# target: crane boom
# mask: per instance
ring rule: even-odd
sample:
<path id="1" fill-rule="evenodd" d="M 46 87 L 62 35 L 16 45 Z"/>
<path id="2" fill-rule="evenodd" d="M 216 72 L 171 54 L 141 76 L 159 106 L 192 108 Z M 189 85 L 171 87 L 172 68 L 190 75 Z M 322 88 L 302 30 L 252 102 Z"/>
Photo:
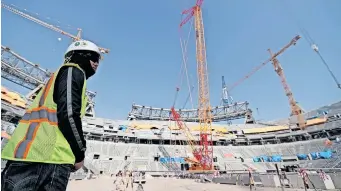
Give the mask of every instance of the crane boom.
<path id="1" fill-rule="evenodd" d="M 181 116 L 180 115 L 175 109 L 173 106 L 171 109 L 171 112 L 173 119 L 176 123 L 180 130 L 181 129 L 183 131 L 187 139 L 187 144 L 191 147 L 194 157 L 199 160 L 198 157 L 199 152 L 198 154 L 196 147 L 195 149 L 195 142 L 196 140 L 192 134 L 190 129 L 187 126 L 187 125 L 180 120 Z"/>
<path id="2" fill-rule="evenodd" d="M 40 25 L 47 28 L 62 34 L 72 39 L 73 41 L 81 39 L 80 34 L 81 29 L 78 29 L 79 31 L 78 35 L 73 35 L 60 29 L 59 28 L 47 23 L 36 18 L 27 14 L 12 7 L 3 3 L 1 3 L 1 6 L 7 10 L 15 14 L 27 19 Z M 101 52 L 104 53 L 109 53 L 109 49 L 104 48 L 100 47 Z"/>
<path id="3" fill-rule="evenodd" d="M 272 62 L 276 72 L 280 78 L 287 97 L 288 97 L 291 111 L 291 116 L 297 116 L 298 125 L 301 129 L 305 128 L 306 124 L 303 116 L 301 115 L 304 113 L 303 109 L 299 106 L 294 98 L 292 91 L 291 91 L 287 82 L 282 68 L 277 58 L 277 56 L 278 56 L 288 49 L 291 45 L 296 45 L 297 41 L 301 38 L 299 35 L 297 35 L 286 45 L 280 50 L 276 53 L 272 53 L 270 49 L 268 50 L 270 53 L 271 57 L 264 62 L 260 65 L 255 68 L 245 76 L 232 85 L 229 90 L 230 91 L 235 87 L 255 73 L 269 62 Z"/>
<path id="4" fill-rule="evenodd" d="M 198 106 L 198 115 L 200 126 L 200 137 L 199 144 L 200 142 L 200 147 L 192 151 L 198 160 L 200 164 L 200 168 L 203 170 L 213 170 L 213 155 L 212 132 L 211 126 L 212 118 L 209 94 L 208 75 L 207 71 L 206 50 L 204 35 L 204 29 L 202 15 L 201 6 L 204 0 L 197 0 L 195 5 L 191 8 L 182 12 L 183 15 L 187 14 L 184 20 L 180 23 L 180 28 L 185 24 L 194 16 L 194 21 L 196 36 L 196 50 L 197 70 L 199 95 Z M 199 155 L 195 154 L 199 153 Z"/>
<path id="5" fill-rule="evenodd" d="M 196 46 L 197 68 L 198 81 L 199 95 L 199 112 L 200 134 L 201 157 L 201 161 L 204 170 L 212 170 L 213 157 L 212 136 L 212 130 L 211 126 L 212 118 L 209 94 L 208 74 L 207 69 L 206 49 L 204 35 L 204 29 L 202 15 L 201 6 L 195 6 L 194 11 L 195 24 L 196 36 Z"/>
<path id="6" fill-rule="evenodd" d="M 297 116 L 298 123 L 299 127 L 303 129 L 305 127 L 305 123 L 304 119 L 302 115 L 303 111 L 297 103 L 290 88 L 288 84 L 282 67 L 278 60 L 274 55 L 270 49 L 268 49 L 272 59 L 272 63 L 274 67 L 275 71 L 280 78 L 280 79 L 286 95 L 288 98 L 291 110 L 291 116 Z"/>
<path id="7" fill-rule="evenodd" d="M 237 86 L 243 82 L 254 74 L 264 66 L 271 61 L 272 61 L 272 58 L 269 58 L 264 62 L 256 67 L 252 70 L 247 75 L 240 79 L 236 82 L 230 86 L 229 91 L 230 91 Z M 295 45 L 297 41 L 301 38 L 299 35 L 297 35 L 286 45 L 283 48 L 273 55 L 273 57 L 277 57 L 278 56 L 288 49 L 290 46 Z"/>

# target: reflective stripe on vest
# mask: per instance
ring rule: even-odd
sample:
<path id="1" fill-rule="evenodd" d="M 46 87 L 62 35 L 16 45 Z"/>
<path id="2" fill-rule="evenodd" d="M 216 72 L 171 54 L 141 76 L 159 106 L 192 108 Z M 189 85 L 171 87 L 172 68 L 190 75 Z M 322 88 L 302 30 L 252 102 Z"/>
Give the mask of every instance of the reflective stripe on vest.
<path id="1" fill-rule="evenodd" d="M 45 107 L 39 107 L 41 108 L 32 109 L 31 111 L 27 111 L 22 118 L 20 122 L 24 123 L 39 122 L 47 122 L 51 124 L 52 125 L 58 125 L 58 121 L 56 113 L 56 110 L 49 109 Z"/>
<path id="2" fill-rule="evenodd" d="M 26 134 L 23 139 L 18 144 L 14 152 L 14 157 L 17 158 L 21 158 L 25 159 L 26 158 L 31 145 L 36 136 L 36 133 L 40 126 L 41 121 L 42 122 L 47 122 L 51 124 L 56 125 L 58 124 L 58 120 L 56 115 L 56 111 L 42 106 L 45 103 L 46 97 L 51 87 L 53 81 L 54 75 L 53 73 L 44 89 L 39 101 L 39 107 L 37 108 L 32 108 L 31 110 L 27 110 L 22 119 L 20 122 L 23 123 L 29 123 L 29 126 L 27 130 Z"/>
<path id="3" fill-rule="evenodd" d="M 52 83 L 53 80 L 55 76 L 54 75 L 53 73 L 52 75 L 47 83 L 47 84 L 44 89 L 44 91 L 39 101 L 39 107 L 43 106 L 45 102 L 46 98 L 47 95 L 51 87 Z"/>

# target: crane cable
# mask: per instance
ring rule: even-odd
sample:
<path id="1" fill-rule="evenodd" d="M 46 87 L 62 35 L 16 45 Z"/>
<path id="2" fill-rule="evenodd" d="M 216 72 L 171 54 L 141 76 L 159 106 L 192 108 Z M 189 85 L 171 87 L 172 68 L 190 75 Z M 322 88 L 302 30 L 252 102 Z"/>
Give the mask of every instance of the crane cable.
<path id="1" fill-rule="evenodd" d="M 317 54 L 320 58 L 322 62 L 327 69 L 339 89 L 341 89 L 341 85 L 336 77 L 323 57 L 320 52 L 317 45 L 316 44 L 309 34 L 307 30 L 303 28 L 301 23 L 300 23 L 298 18 L 287 3 L 288 2 L 282 1 L 281 1 L 286 9 L 287 7 L 286 11 L 289 13 L 285 15 L 291 15 L 296 24 L 300 30 L 304 38 L 308 43 L 311 47 Z"/>
<path id="2" fill-rule="evenodd" d="M 191 97 L 191 93 L 193 92 L 194 88 L 194 86 L 192 86 L 190 91 L 183 106 L 182 108 L 183 110 L 186 106 L 188 102 Z M 193 107 L 193 102 L 192 105 Z"/>
<path id="3" fill-rule="evenodd" d="M 190 100 L 191 102 L 192 110 L 194 107 L 192 95 L 192 92 L 194 88 L 194 87 L 190 85 L 190 81 L 188 73 L 187 65 L 188 58 L 187 54 L 187 50 L 188 44 L 192 29 L 193 29 L 193 19 L 191 22 L 190 29 L 188 33 L 187 38 L 186 40 L 183 40 L 181 28 L 179 28 L 180 39 L 180 43 L 182 54 L 182 63 L 180 71 L 180 80 L 178 88 L 177 86 L 176 89 L 175 98 L 173 103 L 173 107 L 174 107 L 178 96 L 178 92 L 180 91 L 180 87 L 182 87 L 184 75 L 186 75 L 187 84 L 189 92 L 189 94 L 185 102 L 184 107 L 186 106 L 188 101 Z M 184 15 L 181 15 L 181 19 L 182 21 L 182 16 Z"/>
<path id="4" fill-rule="evenodd" d="M 334 74 L 325 60 L 321 54 L 317 46 L 314 41 L 309 34 L 304 28 L 302 28 L 300 29 L 304 37 L 308 43 L 309 43 L 311 47 L 317 54 L 320 58 L 322 62 L 325 66 L 330 74 L 334 80 L 337 86 L 337 87 L 341 89 L 341 85 Z"/>
<path id="5" fill-rule="evenodd" d="M 184 63 L 184 65 L 186 76 L 188 89 L 189 93 L 188 98 L 190 99 L 191 103 L 192 109 L 194 108 L 192 94 L 192 90 L 194 89 L 191 89 L 190 81 L 188 73 L 187 64 L 188 59 L 187 52 L 188 43 L 190 36 L 191 32 L 193 29 L 193 19 L 191 22 L 190 29 L 188 34 L 186 43 L 185 50 L 183 53 L 183 59 L 185 55 L 186 60 L 185 58 Z M 188 100 L 187 98 L 185 105 L 187 104 Z M 180 34 L 180 39 L 181 37 L 181 32 Z"/>

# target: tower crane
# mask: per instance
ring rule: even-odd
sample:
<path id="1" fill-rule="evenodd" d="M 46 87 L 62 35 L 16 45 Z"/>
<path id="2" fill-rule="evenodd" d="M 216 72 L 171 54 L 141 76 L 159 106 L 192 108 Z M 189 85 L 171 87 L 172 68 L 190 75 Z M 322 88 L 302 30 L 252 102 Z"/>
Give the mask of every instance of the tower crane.
<path id="1" fill-rule="evenodd" d="M 213 155 L 212 132 L 211 126 L 212 118 L 209 94 L 208 75 L 207 70 L 206 47 L 205 48 L 204 30 L 203 21 L 201 7 L 203 3 L 203 0 L 197 0 L 195 5 L 191 8 L 182 12 L 183 15 L 187 15 L 184 20 L 180 23 L 180 28 L 184 25 L 194 16 L 195 33 L 196 37 L 196 51 L 197 69 L 199 97 L 198 104 L 198 114 L 200 126 L 200 137 L 199 144 L 200 142 L 200 147 L 196 149 L 194 155 L 199 162 L 202 170 L 213 170 Z"/>
<path id="2" fill-rule="evenodd" d="M 272 53 L 270 49 L 268 50 L 270 53 L 271 57 L 264 62 L 260 65 L 256 67 L 250 72 L 245 76 L 232 85 L 229 90 L 230 91 L 244 81 L 250 77 L 254 74 L 269 62 L 272 62 L 276 72 L 279 76 L 281 80 L 283 88 L 285 89 L 285 92 L 289 100 L 289 102 L 291 110 L 291 116 L 297 116 L 298 124 L 298 125 L 301 129 L 305 128 L 306 123 L 305 122 L 304 117 L 301 115 L 305 112 L 303 110 L 298 104 L 295 100 L 293 94 L 290 89 L 286 81 L 283 70 L 277 58 L 276 57 L 283 53 L 286 50 L 291 46 L 296 44 L 296 42 L 301 38 L 298 34 L 289 43 L 276 53 Z"/>
<path id="3" fill-rule="evenodd" d="M 230 97 L 230 94 L 229 94 L 227 86 L 225 82 L 224 76 L 222 76 L 222 101 L 224 105 L 228 105 L 233 103 L 234 101 L 231 95 Z"/>
<path id="4" fill-rule="evenodd" d="M 78 29 L 78 31 L 77 35 L 73 35 L 54 26 L 38 19 L 32 16 L 14 8 L 1 2 L 1 6 L 5 9 L 13 13 L 22 17 L 38 24 L 44 27 L 52 30 L 62 34 L 70 38 L 74 41 L 79 40 L 81 40 L 81 29 Z M 103 48 L 100 47 L 100 51 L 103 53 L 109 53 L 109 49 Z"/>
<path id="5" fill-rule="evenodd" d="M 229 94 L 227 86 L 225 82 L 224 76 L 222 76 L 222 102 L 224 106 L 232 105 L 234 101 L 231 95 L 230 97 L 230 94 Z M 231 120 L 228 120 L 227 118 L 227 124 L 232 124 Z"/>
<path id="6" fill-rule="evenodd" d="M 291 116 L 297 116 L 298 125 L 301 129 L 305 128 L 305 122 L 304 118 L 301 114 L 303 113 L 303 110 L 301 108 L 297 103 L 289 86 L 286 80 L 286 78 L 284 74 L 283 69 L 278 60 L 274 55 L 270 49 L 268 49 L 269 52 L 271 56 L 272 60 L 271 60 L 274 67 L 275 71 L 280 78 L 282 85 L 285 91 L 285 93 L 288 98 L 291 110 Z M 299 39 L 298 37 L 297 41 Z"/>
<path id="7" fill-rule="evenodd" d="M 262 68 L 273 59 L 271 58 L 270 58 L 265 61 L 251 70 L 248 74 L 243 77 L 230 86 L 229 87 L 228 91 L 230 92 L 233 89 L 249 78 L 258 71 Z M 273 55 L 275 57 L 279 56 L 280 55 L 286 51 L 287 49 L 293 45 L 295 45 L 298 39 L 299 40 L 301 37 L 298 35 L 297 35 L 286 45 L 283 48 Z"/>

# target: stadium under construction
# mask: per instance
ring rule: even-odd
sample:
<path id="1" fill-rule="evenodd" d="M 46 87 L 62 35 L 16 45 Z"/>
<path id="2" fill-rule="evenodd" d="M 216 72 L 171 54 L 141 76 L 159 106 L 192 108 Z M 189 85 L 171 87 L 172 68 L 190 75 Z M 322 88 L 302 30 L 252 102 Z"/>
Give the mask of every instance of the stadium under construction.
<path id="1" fill-rule="evenodd" d="M 70 175 L 71 185 L 112 176 L 123 170 L 143 173 L 143 182 L 151 182 L 168 177 L 189 180 L 196 180 L 196 184 L 211 184 L 213 190 L 220 190 L 214 184 L 236 185 L 243 189 L 245 186 L 293 188 L 301 189 L 310 188 L 328 190 L 341 189 L 341 111 L 341 100 L 310 111 L 304 111 L 296 102 L 287 82 L 277 57 L 290 47 L 296 44 L 301 37 L 297 35 L 278 51 L 274 53 L 269 50 L 270 58 L 252 71 L 231 87 L 227 88 L 223 76 L 222 81 L 222 105 L 211 107 L 209 97 L 205 44 L 201 11 L 203 0 L 198 0 L 195 6 L 183 13 L 189 15 L 180 23 L 180 28 L 193 18 L 196 32 L 196 47 L 199 100 L 199 105 L 197 109 L 175 109 L 174 105 L 170 108 L 162 108 L 133 104 L 125 120 L 104 119 L 95 114 L 95 92 L 87 91 L 88 102 L 86 109 L 86 117 L 82 118 L 84 135 L 87 141 L 87 149 L 85 159 L 84 168 Z M 1 45 L 1 77 L 31 91 L 26 95 L 22 95 L 5 86 L 1 88 L 1 129 L 10 135 L 14 132 L 16 126 L 25 113 L 26 109 L 51 76 L 51 72 L 31 62 L 8 47 Z M 267 63 L 272 64 L 281 81 L 291 109 L 291 116 L 282 119 L 270 121 L 258 121 L 253 116 L 253 112 L 247 101 L 237 102 L 233 100 L 229 93 L 232 88 L 248 78 Z M 76 35 L 72 35 L 27 14 L 2 2 L 2 8 L 36 23 L 63 34 L 75 40 L 81 39 L 80 33 Z M 236 124 L 231 121 L 244 119 L 244 123 Z M 6 143 L 7 139 L 2 139 L 2 148 Z M 103 53 L 109 53 L 108 49 L 102 48 Z M 1 167 L 5 165 L 6 161 L 2 160 Z M 180 89 L 176 88 L 176 94 Z M 315 52 L 319 53 L 316 47 Z"/>

